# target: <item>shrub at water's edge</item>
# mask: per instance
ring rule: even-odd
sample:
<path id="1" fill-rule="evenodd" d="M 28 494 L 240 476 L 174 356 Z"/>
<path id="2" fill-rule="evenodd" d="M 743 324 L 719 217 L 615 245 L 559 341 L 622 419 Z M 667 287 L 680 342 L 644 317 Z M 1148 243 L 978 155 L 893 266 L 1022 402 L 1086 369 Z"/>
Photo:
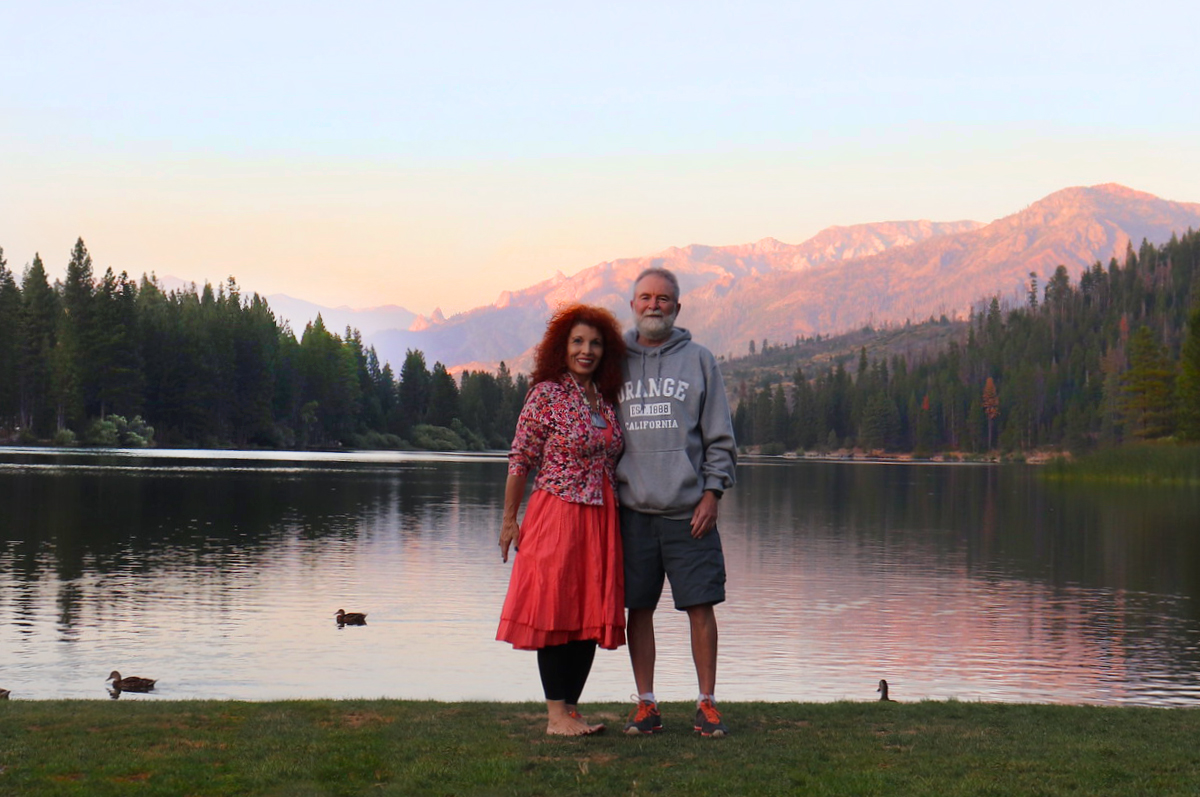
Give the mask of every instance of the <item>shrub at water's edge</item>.
<path id="1" fill-rule="evenodd" d="M 1137 484 L 1200 485 L 1200 445 L 1163 442 L 1137 444 L 1101 450 L 1071 461 L 1058 459 L 1049 464 L 1043 473 L 1045 478 L 1058 481 L 1098 481 Z"/>

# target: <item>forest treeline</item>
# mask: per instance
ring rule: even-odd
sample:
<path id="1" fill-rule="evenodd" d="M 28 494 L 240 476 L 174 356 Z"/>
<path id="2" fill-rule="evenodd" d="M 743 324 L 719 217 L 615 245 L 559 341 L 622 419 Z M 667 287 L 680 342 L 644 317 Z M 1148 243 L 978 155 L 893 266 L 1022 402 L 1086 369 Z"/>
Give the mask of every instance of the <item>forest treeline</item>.
<path id="1" fill-rule="evenodd" d="M 467 372 L 457 381 L 440 362 L 429 368 L 421 351 L 409 351 L 398 375 L 350 328 L 341 335 L 325 328 L 320 317 L 306 326 L 299 339 L 258 294 L 245 298 L 232 277 L 222 286 L 165 291 L 149 276 L 137 282 L 108 268 L 97 280 L 86 245 L 80 239 L 73 248 L 64 279 L 50 285 L 42 259 L 36 255 L 18 281 L 0 251 L 0 441 L 32 443 L 225 447 L 334 447 L 454 449 L 507 448 L 527 389 L 526 377 L 511 375 L 502 363 L 499 373 Z"/>
<path id="2" fill-rule="evenodd" d="M 1057 447 L 1079 452 L 1097 446 L 1170 437 L 1200 440 L 1200 233 L 1191 230 L 1158 247 L 1144 242 L 1137 252 L 1130 245 L 1122 262 L 1096 263 L 1074 283 L 1061 265 L 1043 287 L 1031 271 L 1026 299 L 1019 307 L 1004 308 L 997 297 L 971 313 L 965 336 L 927 357 L 870 357 L 864 346 L 856 359 L 829 364 L 814 376 L 799 369 L 729 386 L 737 405 L 735 423 L 738 442 L 770 452 L 858 447 L 870 450 L 937 452 L 1027 451 L 1041 447 Z"/>
<path id="3" fill-rule="evenodd" d="M 429 367 L 420 351 L 409 350 L 398 375 L 351 328 L 338 335 L 316 318 L 298 338 L 258 294 L 245 298 L 232 277 L 222 286 L 166 291 L 150 276 L 137 282 L 108 268 L 98 280 L 82 239 L 73 248 L 64 279 L 51 284 L 39 256 L 25 268 L 19 283 L 0 251 L 0 441 L 106 445 L 468 449 L 507 448 L 529 383 L 522 374 L 467 372 L 457 381 L 440 362 Z M 1190 231 L 1162 246 L 1129 247 L 1122 262 L 1096 263 L 1074 283 L 1061 265 L 1043 287 L 1032 271 L 1025 303 L 1005 308 L 996 297 L 971 315 L 964 337 L 928 354 L 871 358 L 867 350 L 808 374 L 801 368 L 730 386 L 738 443 L 771 452 L 849 447 L 898 451 L 1023 451 L 1050 446 L 1079 451 L 1129 440 L 1200 438 L 1200 233 Z"/>

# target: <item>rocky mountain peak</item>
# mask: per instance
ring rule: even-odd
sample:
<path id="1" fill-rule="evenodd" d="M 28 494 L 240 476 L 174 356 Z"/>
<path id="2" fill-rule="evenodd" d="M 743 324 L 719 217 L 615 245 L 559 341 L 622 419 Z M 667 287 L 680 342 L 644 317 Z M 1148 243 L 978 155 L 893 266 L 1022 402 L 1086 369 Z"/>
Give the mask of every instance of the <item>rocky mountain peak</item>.
<path id="1" fill-rule="evenodd" d="M 624 322 L 633 280 L 646 267 L 667 267 L 679 276 L 684 297 L 680 323 L 720 356 L 744 353 L 750 340 L 790 341 L 799 335 L 834 334 L 868 324 L 890 324 L 942 315 L 964 317 L 970 307 L 995 295 L 1006 298 L 1022 296 L 1031 270 L 1047 278 L 1059 264 L 1067 266 L 1074 280 L 1083 268 L 1122 254 L 1129 242 L 1165 243 L 1173 233 L 1200 226 L 1200 204 L 1168 201 L 1118 184 L 1065 188 L 989 224 L 976 221 L 894 221 L 827 228 L 797 245 L 771 237 L 745 244 L 719 246 L 700 244 L 668 248 L 649 256 L 606 261 L 568 276 L 562 273 L 530 287 L 503 293 L 496 303 L 445 319 L 436 311 L 430 319 L 420 319 L 409 329 L 381 333 L 372 338 L 382 359 L 400 363 L 407 348 L 421 348 L 429 360 L 454 365 L 505 362 L 520 371 L 530 348 L 540 338 L 550 311 L 566 302 L 589 302 L 609 308 Z"/>

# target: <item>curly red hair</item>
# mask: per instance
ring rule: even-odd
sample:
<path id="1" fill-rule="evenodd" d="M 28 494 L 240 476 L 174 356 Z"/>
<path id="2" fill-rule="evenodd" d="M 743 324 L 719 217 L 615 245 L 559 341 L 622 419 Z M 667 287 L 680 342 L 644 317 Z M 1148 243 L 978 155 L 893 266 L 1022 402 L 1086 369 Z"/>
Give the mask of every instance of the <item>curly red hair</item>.
<path id="1" fill-rule="evenodd" d="M 603 340 L 604 350 L 599 364 L 593 376 L 593 383 L 608 402 L 615 405 L 622 380 L 621 364 L 626 352 L 626 348 L 619 325 L 612 313 L 602 307 L 580 304 L 573 304 L 557 310 L 547 323 L 546 333 L 536 348 L 533 372 L 530 378 L 531 387 L 543 381 L 556 381 L 568 372 L 567 363 L 568 340 L 572 329 L 578 324 L 585 324 L 599 331 Z"/>

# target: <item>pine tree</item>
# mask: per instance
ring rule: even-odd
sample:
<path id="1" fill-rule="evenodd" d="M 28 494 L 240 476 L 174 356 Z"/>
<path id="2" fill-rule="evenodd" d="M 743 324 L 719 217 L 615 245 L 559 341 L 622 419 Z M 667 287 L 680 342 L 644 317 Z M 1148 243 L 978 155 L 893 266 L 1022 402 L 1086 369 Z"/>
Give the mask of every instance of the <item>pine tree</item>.
<path id="1" fill-rule="evenodd" d="M 142 411 L 143 376 L 136 314 L 136 288 L 124 272 L 118 278 L 109 267 L 103 277 L 94 298 L 91 364 L 95 386 L 95 399 L 98 403 L 98 415 L 102 420 L 110 411 L 130 419 Z"/>
<path id="2" fill-rule="evenodd" d="M 1122 409 L 1128 427 L 1133 435 L 1140 439 L 1154 439 L 1170 434 L 1174 425 L 1172 401 L 1174 394 L 1174 370 L 1163 348 L 1159 345 L 1150 329 L 1141 325 L 1131 340 L 1129 354 L 1129 368 L 1122 379 L 1123 395 Z"/>
<path id="3" fill-rule="evenodd" d="M 240 302 L 240 295 L 231 278 L 230 283 L 230 295 L 227 299 L 227 313 L 232 316 L 236 331 L 233 340 L 232 380 L 235 397 L 231 415 L 233 441 L 238 445 L 257 444 L 278 444 L 278 435 L 274 415 L 274 409 L 277 386 L 281 333 L 274 315 L 267 304 L 257 293 L 247 303 Z"/>
<path id="4" fill-rule="evenodd" d="M 985 328 L 988 344 L 993 345 L 999 342 L 1003 331 L 1003 321 L 998 297 L 993 296 L 989 304 L 985 322 Z"/>
<path id="5" fill-rule="evenodd" d="M 1200 440 L 1200 300 L 1193 306 L 1188 323 L 1188 333 L 1181 351 L 1180 374 L 1177 387 L 1178 391 L 1178 432 L 1182 439 L 1192 441 Z"/>
<path id="6" fill-rule="evenodd" d="M 816 412 L 816 402 L 812 387 L 799 368 L 794 376 L 795 390 L 792 417 L 793 439 L 797 448 L 805 450 L 815 448 L 818 442 Z"/>
<path id="7" fill-rule="evenodd" d="M 772 442 L 771 438 L 772 422 L 772 395 L 769 387 L 764 387 L 753 392 L 753 399 L 750 409 L 750 436 L 746 443 L 760 445 Z"/>
<path id="8" fill-rule="evenodd" d="M 502 404 L 501 392 L 495 376 L 484 371 L 471 372 L 467 370 L 462 377 L 460 392 L 460 408 L 461 416 L 468 428 L 480 435 L 489 447 L 498 449 L 506 447 L 509 441 L 498 433 L 498 419 L 496 411 Z"/>
<path id="9" fill-rule="evenodd" d="M 1069 273 L 1065 265 L 1058 265 L 1050 281 L 1046 286 L 1046 303 L 1050 308 L 1055 317 L 1061 319 L 1071 295 Z"/>
<path id="10" fill-rule="evenodd" d="M 21 326 L 21 296 L 14 277 L 8 267 L 0 247 L 0 434 L 18 425 L 19 405 L 18 372 Z"/>
<path id="11" fill-rule="evenodd" d="M 458 385 L 441 362 L 436 362 L 431 375 L 430 383 L 427 422 L 435 426 L 450 427 L 454 419 L 460 417 L 459 401 L 460 397 Z"/>
<path id="12" fill-rule="evenodd" d="M 920 404 L 914 408 L 915 417 L 916 419 L 914 433 L 914 449 L 924 453 L 930 452 L 936 446 L 935 433 L 935 424 L 933 420 L 932 407 L 929 394 L 925 394 Z"/>
<path id="13" fill-rule="evenodd" d="M 792 431 L 791 418 L 783 385 L 777 384 L 772 395 L 771 410 L 771 441 L 789 450 L 795 447 L 795 441 Z"/>
<path id="14" fill-rule="evenodd" d="M 878 392 L 870 397 L 864 414 L 863 425 L 859 431 L 859 442 L 866 449 L 891 449 L 899 430 L 899 412 L 893 401 L 884 393 Z"/>
<path id="15" fill-rule="evenodd" d="M 380 370 L 375 385 L 375 390 L 378 397 L 383 417 L 384 424 L 381 428 L 391 432 L 399 427 L 399 408 L 398 385 L 390 363 L 385 363 Z"/>
<path id="16" fill-rule="evenodd" d="M 991 450 L 992 446 L 994 423 L 999 415 L 999 396 L 993 378 L 989 376 L 986 381 L 982 397 L 982 408 L 987 420 L 987 449 Z"/>
<path id="17" fill-rule="evenodd" d="M 406 437 L 414 426 L 425 422 L 429 406 L 430 386 L 432 377 L 427 367 L 423 351 L 409 349 L 406 353 L 406 358 L 401 368 L 398 392 L 401 420 L 399 433 Z"/>
<path id="18" fill-rule="evenodd" d="M 849 440 L 852 435 L 851 413 L 852 403 L 850 399 L 853 385 L 843 362 L 839 362 L 832 376 L 832 382 L 830 386 L 829 413 L 829 428 L 836 433 L 838 439 L 849 446 L 853 441 Z"/>
<path id="19" fill-rule="evenodd" d="M 496 415 L 496 432 L 504 442 L 504 449 L 509 446 L 515 433 L 517 421 L 529 389 L 528 378 L 524 375 L 519 375 L 514 379 L 505 362 L 501 361 L 498 368 L 496 379 L 500 394 L 500 401 Z"/>
<path id="20" fill-rule="evenodd" d="M 96 396 L 96 373 L 93 356 L 96 350 L 94 308 L 95 287 L 91 257 L 80 237 L 74 246 L 62 288 L 62 313 L 59 317 L 56 346 L 51 363 L 56 404 L 58 429 L 65 429 L 69 425 L 81 428 L 86 416 L 88 403 Z"/>
<path id="21" fill-rule="evenodd" d="M 360 425 L 366 429 L 382 431 L 386 428 L 386 409 L 384 405 L 387 394 L 379 389 L 383 375 L 377 354 L 373 346 L 363 350 L 360 333 L 356 329 L 354 341 L 357 351 L 362 353 L 362 363 L 360 375 L 360 382 L 362 389 L 362 412 L 360 416 Z"/>
<path id="22" fill-rule="evenodd" d="M 52 383 L 51 362 L 56 343 L 60 299 L 50 286 L 40 255 L 36 254 L 23 276 L 21 290 L 22 301 L 19 358 L 19 425 L 37 437 L 46 437 L 52 433 L 55 419 Z"/>
<path id="23" fill-rule="evenodd" d="M 1122 401 L 1121 378 L 1125 368 L 1124 348 L 1114 347 L 1103 355 L 1099 364 L 1101 379 L 1101 398 L 1097 410 L 1100 442 L 1104 445 L 1111 446 L 1120 442 L 1124 433 L 1121 410 Z"/>
<path id="24" fill-rule="evenodd" d="M 184 443 L 181 433 L 186 408 L 184 395 L 187 352 L 183 346 L 179 293 L 168 297 L 152 277 L 142 277 L 137 296 L 138 335 L 142 343 L 145 410 L 155 426 L 157 440 L 162 444 L 171 445 Z"/>
<path id="25" fill-rule="evenodd" d="M 309 442 L 320 444 L 332 441 L 348 442 L 356 427 L 359 408 L 360 389 L 354 354 L 339 337 L 331 333 L 325 327 L 320 314 L 307 326 L 300 342 L 300 373 L 304 381 L 304 406 L 309 407 L 310 421 L 315 415 L 316 425 L 307 429 L 315 435 Z"/>
<path id="26" fill-rule="evenodd" d="M 273 413 L 276 420 L 276 432 L 286 445 L 295 445 L 298 432 L 302 431 L 304 402 L 303 393 L 303 382 L 299 369 L 300 353 L 299 343 L 289 329 L 285 328 L 280 330 L 276 355 L 275 386 L 273 401 Z"/>
<path id="27" fill-rule="evenodd" d="M 750 422 L 750 414 L 747 408 L 749 402 L 744 398 L 738 402 L 734 410 L 732 419 L 735 438 L 740 445 L 747 445 L 750 438 L 749 428 Z"/>

